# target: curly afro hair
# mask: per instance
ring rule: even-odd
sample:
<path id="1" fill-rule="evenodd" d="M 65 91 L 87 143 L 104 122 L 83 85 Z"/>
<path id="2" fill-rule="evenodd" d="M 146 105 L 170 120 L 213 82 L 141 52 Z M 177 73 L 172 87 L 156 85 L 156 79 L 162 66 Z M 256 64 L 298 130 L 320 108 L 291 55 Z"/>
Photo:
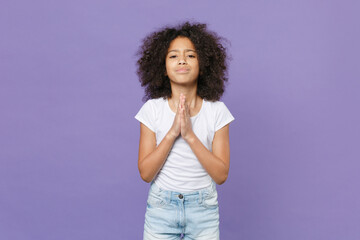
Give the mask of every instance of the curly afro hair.
<path id="1" fill-rule="evenodd" d="M 209 101 L 215 101 L 219 100 L 223 93 L 225 88 L 224 83 L 228 81 L 227 72 L 227 58 L 226 49 L 221 42 L 226 39 L 219 37 L 216 33 L 208 31 L 205 24 L 186 22 L 175 27 L 165 27 L 157 31 L 150 34 L 144 38 L 141 46 L 136 55 L 140 57 L 137 63 L 137 72 L 141 86 L 145 88 L 145 95 L 143 100 L 153 99 L 162 97 L 165 98 L 171 97 L 171 90 L 170 81 L 166 74 L 166 69 L 165 60 L 170 43 L 177 37 L 187 37 L 194 45 L 198 55 L 199 67 L 199 75 L 197 81 L 197 95 Z"/>

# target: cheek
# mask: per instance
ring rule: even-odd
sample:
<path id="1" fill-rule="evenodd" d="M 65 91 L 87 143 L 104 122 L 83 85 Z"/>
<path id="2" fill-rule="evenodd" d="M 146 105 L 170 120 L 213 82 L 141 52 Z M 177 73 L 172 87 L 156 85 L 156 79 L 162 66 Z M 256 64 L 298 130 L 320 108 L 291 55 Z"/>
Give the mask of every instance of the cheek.
<path id="1" fill-rule="evenodd" d="M 200 71 L 200 67 L 199 64 L 197 64 L 196 63 L 195 68 L 198 73 Z"/>
<path id="2" fill-rule="evenodd" d="M 174 61 L 167 60 L 166 59 L 165 64 L 166 69 L 170 69 L 174 64 Z"/>
<path id="3" fill-rule="evenodd" d="M 165 68 L 165 75 L 169 77 L 170 78 L 172 78 L 173 74 L 172 70 L 171 70 L 173 67 L 172 68 L 171 63 L 166 63 Z"/>
<path id="4" fill-rule="evenodd" d="M 193 62 L 193 66 L 198 69 L 199 69 L 199 61 L 197 60 Z"/>
<path id="5" fill-rule="evenodd" d="M 169 61 L 166 61 L 165 66 L 165 72 L 168 73 L 169 72 L 170 66 L 168 62 Z"/>

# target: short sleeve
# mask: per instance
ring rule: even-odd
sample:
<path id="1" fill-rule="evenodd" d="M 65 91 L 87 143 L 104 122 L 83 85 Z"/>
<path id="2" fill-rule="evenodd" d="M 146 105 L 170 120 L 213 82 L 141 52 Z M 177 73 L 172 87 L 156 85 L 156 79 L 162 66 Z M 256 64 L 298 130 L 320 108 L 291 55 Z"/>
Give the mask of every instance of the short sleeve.
<path id="1" fill-rule="evenodd" d="M 235 119 L 226 106 L 223 102 L 219 102 L 216 111 L 216 118 L 215 127 L 215 131 L 217 131 L 234 120 Z"/>
<path id="2" fill-rule="evenodd" d="M 155 128 L 155 124 L 156 114 L 155 109 L 153 105 L 152 100 L 148 100 L 141 108 L 137 114 L 135 115 L 135 119 L 142 123 L 152 131 L 155 132 L 156 126 Z"/>

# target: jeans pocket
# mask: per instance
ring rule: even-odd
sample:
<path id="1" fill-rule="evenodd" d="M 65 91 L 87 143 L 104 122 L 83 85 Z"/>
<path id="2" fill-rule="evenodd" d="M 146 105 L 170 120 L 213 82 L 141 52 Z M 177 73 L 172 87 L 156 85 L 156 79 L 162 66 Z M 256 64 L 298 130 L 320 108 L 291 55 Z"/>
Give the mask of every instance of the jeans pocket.
<path id="1" fill-rule="evenodd" d="M 160 195 L 158 195 L 154 193 L 150 192 L 149 197 L 148 195 L 147 203 L 148 207 L 153 208 L 159 208 L 165 206 L 166 202 L 166 200 Z"/>
<path id="2" fill-rule="evenodd" d="M 218 197 L 216 189 L 215 191 L 208 193 L 204 194 L 202 203 L 205 208 L 217 208 L 218 206 Z"/>

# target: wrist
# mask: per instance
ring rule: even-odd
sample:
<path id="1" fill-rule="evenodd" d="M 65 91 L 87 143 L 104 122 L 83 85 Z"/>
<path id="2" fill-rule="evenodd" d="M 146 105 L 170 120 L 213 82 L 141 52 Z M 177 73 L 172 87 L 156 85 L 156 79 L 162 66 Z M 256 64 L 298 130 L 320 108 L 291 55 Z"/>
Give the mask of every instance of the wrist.
<path id="1" fill-rule="evenodd" d="M 187 134 L 187 135 L 184 139 L 188 144 L 192 144 L 196 139 L 197 137 L 193 131 L 190 132 L 192 133 Z"/>
<path id="2" fill-rule="evenodd" d="M 170 140 L 174 141 L 177 137 L 172 131 L 170 131 L 166 134 L 166 138 Z"/>

